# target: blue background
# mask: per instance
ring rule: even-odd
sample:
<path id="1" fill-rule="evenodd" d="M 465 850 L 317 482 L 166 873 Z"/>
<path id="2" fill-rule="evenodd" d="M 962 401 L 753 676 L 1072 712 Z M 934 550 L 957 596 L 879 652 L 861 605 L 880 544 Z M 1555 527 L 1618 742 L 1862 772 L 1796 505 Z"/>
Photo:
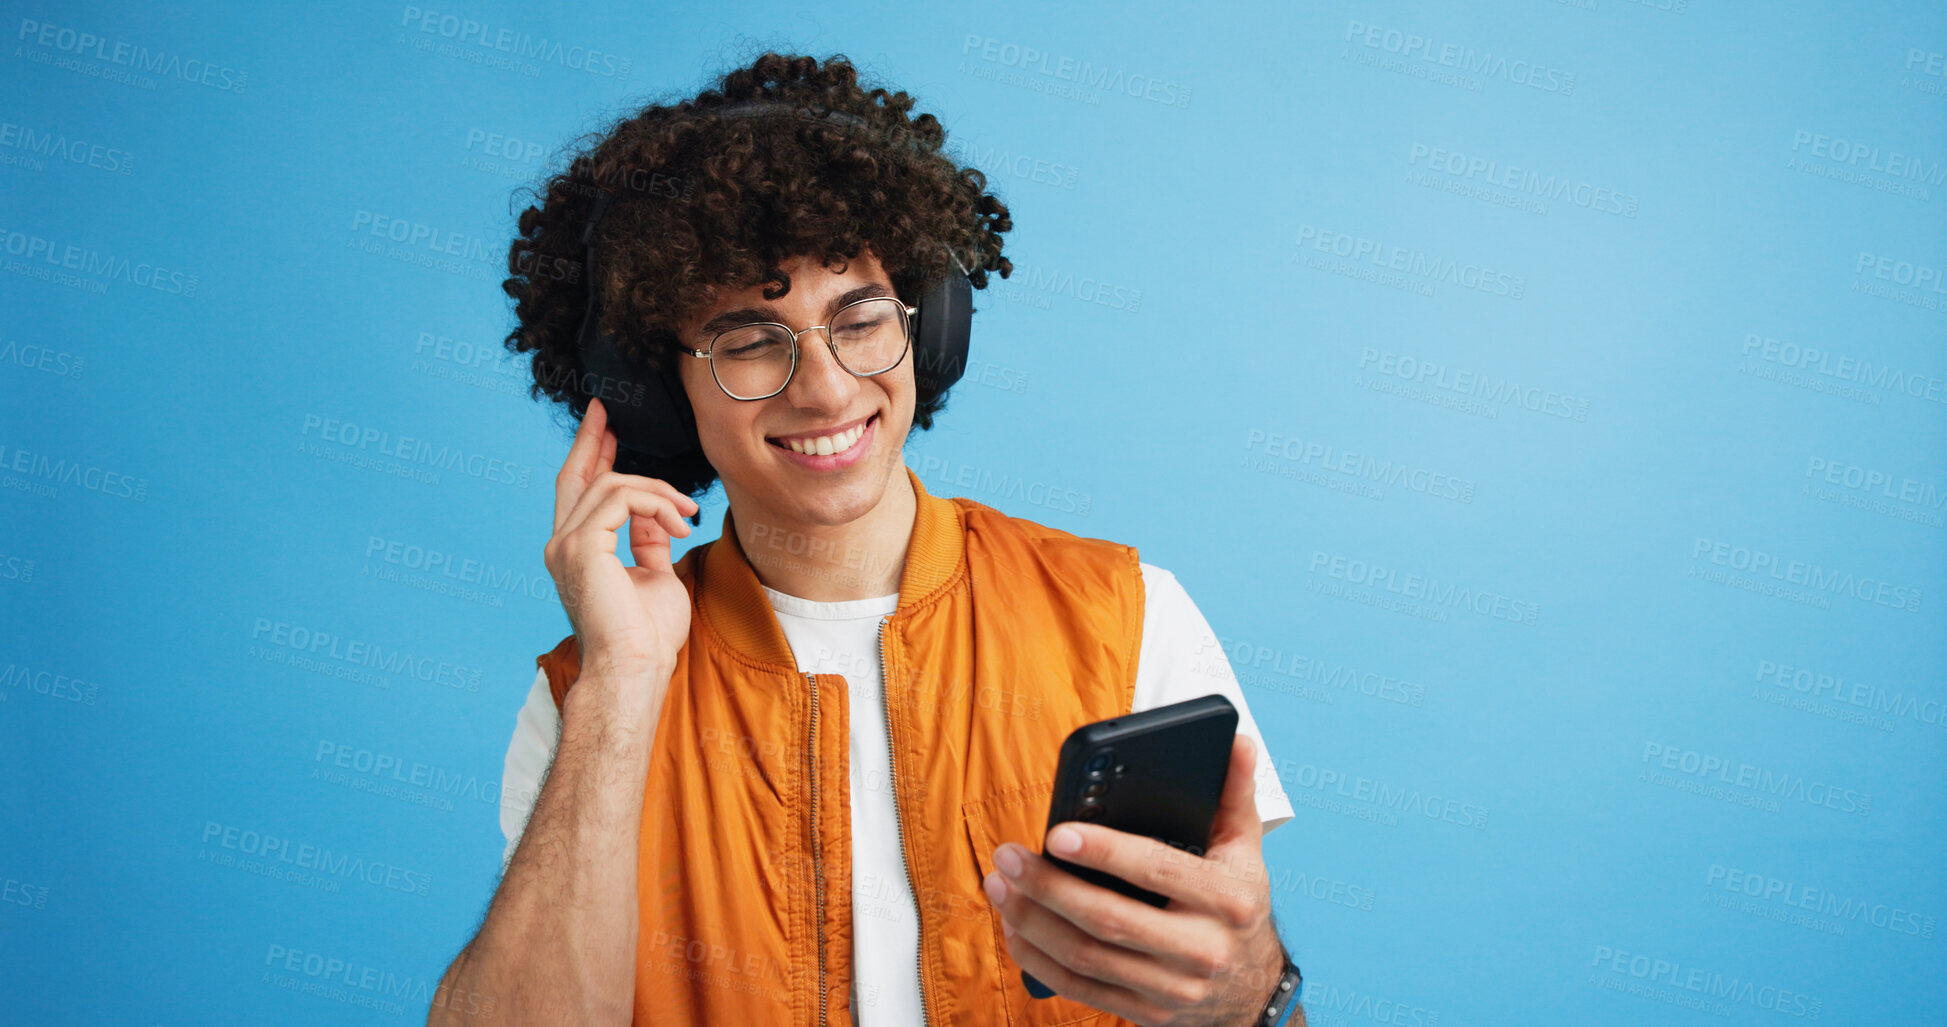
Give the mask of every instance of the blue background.
<path id="1" fill-rule="evenodd" d="M 986 5 L 953 13 L 859 5 L 618 5 L 558 19 L 525 5 L 198 5 L 197 9 L 8 3 L 0 125 L 0 1004 L 15 1023 L 418 1023 L 430 986 L 479 921 L 498 874 L 500 761 L 539 654 L 568 630 L 541 558 L 568 431 L 498 344 L 512 318 L 499 286 L 521 186 L 543 178 L 563 144 L 645 100 L 683 96 L 766 48 L 851 56 L 869 77 L 913 93 L 1012 208 L 1014 276 L 977 296 L 973 369 L 906 457 L 929 485 L 1070 531 L 1129 543 L 1180 578 L 1223 638 L 1298 814 L 1266 842 L 1279 923 L 1303 967 L 1312 1024 L 1944 1022 L 1943 627 L 1947 378 L 1947 8 L 1532 0 L 1492 4 Z M 397 868 L 391 881 L 251 873 L 239 839 L 269 836 Z M 591 71 L 451 38 L 417 8 L 610 54 Z M 271 963 L 294 950 L 375 968 L 409 995 L 315 993 Z M 478 453 L 506 473 L 430 468 L 326 436 L 333 423 Z M 371 673 L 306 646 L 407 650 L 427 673 Z M 432 229 L 458 256 L 371 234 L 375 217 Z M 200 63 L 146 71 L 115 59 L 116 44 Z M 381 757 L 444 782 L 386 792 Z M 721 524 L 719 488 L 695 540 Z"/>

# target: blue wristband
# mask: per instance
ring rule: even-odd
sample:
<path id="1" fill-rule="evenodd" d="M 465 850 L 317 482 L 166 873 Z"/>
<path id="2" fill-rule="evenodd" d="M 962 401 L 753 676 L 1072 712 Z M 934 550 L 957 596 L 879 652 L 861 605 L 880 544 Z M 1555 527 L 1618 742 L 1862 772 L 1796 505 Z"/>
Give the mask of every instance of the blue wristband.
<path id="1" fill-rule="evenodd" d="M 1299 1005 L 1298 996 L 1302 983 L 1302 975 L 1287 953 L 1283 955 L 1283 967 L 1279 981 L 1257 1021 L 1258 1027 L 1283 1027 L 1288 1021 L 1293 1010 Z"/>

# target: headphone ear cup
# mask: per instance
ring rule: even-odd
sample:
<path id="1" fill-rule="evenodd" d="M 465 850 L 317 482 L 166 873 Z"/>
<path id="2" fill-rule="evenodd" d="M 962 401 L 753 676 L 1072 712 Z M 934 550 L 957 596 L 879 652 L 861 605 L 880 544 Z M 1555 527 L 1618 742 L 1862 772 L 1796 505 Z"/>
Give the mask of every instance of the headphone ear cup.
<path id="1" fill-rule="evenodd" d="M 663 392 L 662 402 L 651 406 L 651 428 L 649 440 L 656 448 L 648 449 L 660 458 L 669 459 L 700 448 L 693 409 L 677 369 L 678 356 L 671 354 L 668 361 L 655 372 L 654 380 Z"/>
<path id="2" fill-rule="evenodd" d="M 972 283 L 965 273 L 955 269 L 919 301 L 914 345 L 916 384 L 937 394 L 954 384 L 964 372 L 968 358 L 972 309 Z"/>
<path id="3" fill-rule="evenodd" d="M 609 421 L 620 445 L 666 462 L 699 447 L 692 407 L 675 368 L 667 364 L 646 375 L 624 362 L 614 338 L 605 332 L 598 332 L 595 343 L 583 352 L 584 371 L 591 376 L 588 391 L 602 399 L 609 414 Z"/>

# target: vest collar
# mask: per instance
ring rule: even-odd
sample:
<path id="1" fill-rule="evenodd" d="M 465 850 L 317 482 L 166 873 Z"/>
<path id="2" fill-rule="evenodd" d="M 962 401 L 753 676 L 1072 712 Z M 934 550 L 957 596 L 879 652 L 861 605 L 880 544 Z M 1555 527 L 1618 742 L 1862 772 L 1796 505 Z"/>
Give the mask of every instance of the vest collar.
<path id="1" fill-rule="evenodd" d="M 732 649 L 747 659 L 796 670 L 796 662 L 759 579 L 742 551 L 731 512 L 725 509 L 720 536 L 706 548 L 699 574 L 699 607 L 705 620 Z M 902 570 L 896 616 L 935 595 L 959 576 L 965 561 L 965 526 L 960 507 L 951 499 L 928 494 L 917 474 L 901 463 L 913 486 L 916 502 L 915 522 Z"/>

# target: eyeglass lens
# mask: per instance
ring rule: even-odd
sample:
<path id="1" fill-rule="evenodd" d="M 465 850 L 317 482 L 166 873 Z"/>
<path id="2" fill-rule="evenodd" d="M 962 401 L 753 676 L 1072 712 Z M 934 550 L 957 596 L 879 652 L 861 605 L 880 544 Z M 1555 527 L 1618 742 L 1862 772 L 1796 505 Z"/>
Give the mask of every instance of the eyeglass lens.
<path id="1" fill-rule="evenodd" d="M 720 386 L 734 398 L 763 398 L 782 390 L 793 370 L 791 333 L 775 324 L 756 324 L 730 329 L 717 336 L 711 347 L 712 370 Z M 842 308 L 833 318 L 828 330 L 841 364 L 854 375 L 871 376 L 892 368 L 903 356 L 908 340 L 906 312 L 901 301 L 888 297 L 865 299 Z"/>

